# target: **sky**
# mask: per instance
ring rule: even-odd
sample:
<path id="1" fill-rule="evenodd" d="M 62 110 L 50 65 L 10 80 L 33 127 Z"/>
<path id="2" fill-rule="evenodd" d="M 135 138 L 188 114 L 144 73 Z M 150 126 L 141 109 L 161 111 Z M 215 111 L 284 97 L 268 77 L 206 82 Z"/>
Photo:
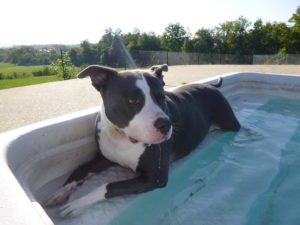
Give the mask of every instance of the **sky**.
<path id="1" fill-rule="evenodd" d="M 287 22 L 300 4 L 299 0 L 184 0 L 180 1 L 172 0 L 150 0 L 146 1 L 142 0 L 0 0 L 0 47 L 6 47 L 16 45 L 47 44 L 79 44 L 82 40 L 87 40 L 93 43 L 98 42 L 106 29 L 110 27 L 114 30 L 120 28 L 124 33 L 131 32 L 136 28 L 143 32 L 154 32 L 161 35 L 169 24 L 178 22 L 192 33 L 203 27 L 206 28 L 213 28 L 219 24 L 228 21 L 236 20 L 239 16 L 243 16 L 252 22 L 260 18 L 265 22 Z"/>

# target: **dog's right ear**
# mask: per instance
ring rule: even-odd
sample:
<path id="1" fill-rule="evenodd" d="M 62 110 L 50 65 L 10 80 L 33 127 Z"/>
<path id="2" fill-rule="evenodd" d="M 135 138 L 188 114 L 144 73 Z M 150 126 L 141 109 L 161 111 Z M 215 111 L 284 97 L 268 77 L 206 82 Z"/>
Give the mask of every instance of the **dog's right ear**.
<path id="1" fill-rule="evenodd" d="M 117 75 L 118 72 L 115 70 L 111 68 L 103 66 L 95 65 L 90 65 L 79 73 L 77 76 L 79 78 L 83 78 L 89 76 L 91 76 L 90 77 L 92 81 L 92 85 L 99 91 L 104 86 L 105 86 L 109 79 L 111 79 L 111 77 Z"/>
<path id="2" fill-rule="evenodd" d="M 163 77 L 164 77 L 163 75 L 163 71 L 166 72 L 168 71 L 168 65 L 166 64 L 162 64 L 164 65 L 156 65 L 151 67 L 150 70 L 154 72 L 156 77 L 161 81 L 163 86 L 165 86 L 165 83 Z"/>

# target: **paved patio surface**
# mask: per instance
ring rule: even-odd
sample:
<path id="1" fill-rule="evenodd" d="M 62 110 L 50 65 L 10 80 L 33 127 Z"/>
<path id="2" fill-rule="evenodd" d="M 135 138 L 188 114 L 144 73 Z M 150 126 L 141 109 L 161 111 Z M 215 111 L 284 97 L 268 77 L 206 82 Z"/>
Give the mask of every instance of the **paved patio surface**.
<path id="1" fill-rule="evenodd" d="M 93 107 L 98 106 L 100 95 L 90 84 L 90 79 L 78 79 L 41 84 L 4 90 L 0 90 L 0 132 L 2 132 L 44 120 L 81 110 L 87 109 Z M 197 65 L 193 66 L 173 66 L 169 67 L 169 72 L 165 74 L 165 80 L 168 87 L 176 86 L 181 84 L 203 79 L 228 73 L 245 71 L 254 72 L 288 74 L 300 75 L 300 65 Z"/>

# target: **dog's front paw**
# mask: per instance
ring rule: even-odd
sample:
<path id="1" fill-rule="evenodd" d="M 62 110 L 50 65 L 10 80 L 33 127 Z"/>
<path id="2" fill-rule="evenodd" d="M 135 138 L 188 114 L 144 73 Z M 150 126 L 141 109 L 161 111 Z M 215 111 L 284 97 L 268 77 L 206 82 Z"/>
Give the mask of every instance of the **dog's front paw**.
<path id="1" fill-rule="evenodd" d="M 79 203 L 75 200 L 71 202 L 66 204 L 60 208 L 60 213 L 58 214 L 62 217 L 69 217 L 74 216 L 81 208 Z"/>
<path id="2" fill-rule="evenodd" d="M 72 193 L 76 190 L 77 186 L 78 185 L 76 181 L 74 181 L 64 186 L 60 189 L 51 195 L 46 201 L 43 205 L 46 207 L 50 207 L 54 206 L 59 205 L 65 202 Z"/>

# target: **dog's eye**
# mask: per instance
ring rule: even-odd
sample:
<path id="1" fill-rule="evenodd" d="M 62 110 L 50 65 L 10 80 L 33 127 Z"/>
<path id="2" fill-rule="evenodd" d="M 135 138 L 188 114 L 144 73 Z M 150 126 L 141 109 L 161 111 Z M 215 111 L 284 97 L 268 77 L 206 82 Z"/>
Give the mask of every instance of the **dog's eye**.
<path id="1" fill-rule="evenodd" d="M 141 100 L 139 98 L 135 97 L 130 97 L 132 98 L 128 98 L 128 103 L 131 104 L 136 104 L 134 105 L 139 104 L 140 104 Z"/>

